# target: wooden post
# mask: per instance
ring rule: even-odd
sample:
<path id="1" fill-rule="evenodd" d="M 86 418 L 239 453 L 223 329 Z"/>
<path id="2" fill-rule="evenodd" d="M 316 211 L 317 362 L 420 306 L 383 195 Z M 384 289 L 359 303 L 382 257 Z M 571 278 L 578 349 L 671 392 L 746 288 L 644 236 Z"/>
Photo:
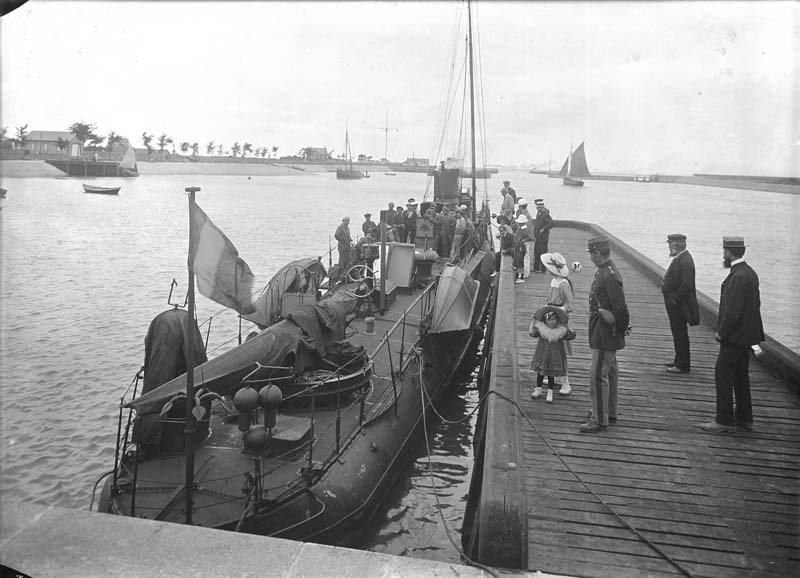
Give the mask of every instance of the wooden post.
<path id="1" fill-rule="evenodd" d="M 192 523 L 192 511 L 193 503 L 192 496 L 194 472 L 194 447 L 193 440 L 195 429 L 192 405 L 194 398 L 193 385 L 193 376 L 195 363 L 193 346 L 194 336 L 194 310 L 195 306 L 193 261 L 195 257 L 194 247 L 192 246 L 193 232 L 192 218 L 195 204 L 195 192 L 202 190 L 198 187 L 188 187 L 184 190 L 189 193 L 189 240 L 188 263 L 188 310 L 189 318 L 186 331 L 187 359 L 185 425 L 184 431 L 185 439 L 185 521 L 187 525 Z"/>

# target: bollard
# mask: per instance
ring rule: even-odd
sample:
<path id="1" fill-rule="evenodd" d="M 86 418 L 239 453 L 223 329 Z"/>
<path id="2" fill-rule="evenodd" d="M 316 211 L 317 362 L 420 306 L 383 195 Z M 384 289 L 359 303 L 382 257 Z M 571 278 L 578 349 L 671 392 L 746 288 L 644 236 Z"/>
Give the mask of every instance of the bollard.
<path id="1" fill-rule="evenodd" d="M 366 327 L 365 334 L 370 335 L 375 335 L 374 326 L 375 328 L 375 318 L 371 316 L 365 318 L 365 323 Z"/>

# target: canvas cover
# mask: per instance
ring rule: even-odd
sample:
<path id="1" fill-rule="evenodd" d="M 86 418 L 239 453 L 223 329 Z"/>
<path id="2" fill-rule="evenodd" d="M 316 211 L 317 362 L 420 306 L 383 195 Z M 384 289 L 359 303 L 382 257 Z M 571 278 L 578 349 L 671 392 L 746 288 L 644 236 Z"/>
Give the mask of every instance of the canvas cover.
<path id="1" fill-rule="evenodd" d="M 314 258 L 304 258 L 290 262 L 279 270 L 272 278 L 265 289 L 255 302 L 255 311 L 242 316 L 264 329 L 280 320 L 284 295 L 288 293 L 299 293 L 308 294 L 311 301 L 316 301 L 317 292 L 327 273 L 325 268 L 319 260 Z"/>
<path id="2" fill-rule="evenodd" d="M 221 395 L 231 393 L 238 388 L 243 378 L 253 371 L 258 363 L 265 366 L 280 366 L 293 365 L 296 372 L 308 369 L 314 359 L 319 359 L 330 343 L 344 339 L 347 315 L 355 306 L 355 299 L 345 295 L 335 296 L 315 304 L 302 305 L 292 316 L 273 325 L 236 347 L 209 361 L 194 367 L 194 391 L 203 388 Z M 165 403 L 173 397 L 186 390 L 186 375 L 185 373 L 126 404 L 141 414 L 159 412 Z M 259 379 L 265 379 L 278 370 L 265 369 L 253 377 Z M 317 355 L 301 355 L 305 353 L 311 353 Z"/>

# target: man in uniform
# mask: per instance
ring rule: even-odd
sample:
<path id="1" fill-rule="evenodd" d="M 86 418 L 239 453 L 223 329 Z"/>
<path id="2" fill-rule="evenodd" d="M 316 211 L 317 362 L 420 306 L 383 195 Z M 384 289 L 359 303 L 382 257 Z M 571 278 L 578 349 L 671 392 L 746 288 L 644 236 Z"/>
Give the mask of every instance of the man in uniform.
<path id="1" fill-rule="evenodd" d="M 721 344 L 715 367 L 716 403 L 716 419 L 699 426 L 704 430 L 713 433 L 730 433 L 739 428 L 746 431 L 753 431 L 753 418 L 749 374 L 750 349 L 765 339 L 760 311 L 760 295 L 758 274 L 744 261 L 745 246 L 743 237 L 725 236 L 723 240 L 723 265 L 731 271 L 722 283 L 717 328 L 714 339 Z"/>
<path id="2" fill-rule="evenodd" d="M 535 199 L 537 214 L 533 226 L 532 232 L 534 240 L 534 254 L 531 266 L 534 272 L 546 273 L 547 271 L 544 265 L 541 261 L 541 255 L 545 253 L 549 252 L 549 238 L 550 230 L 553 226 L 553 220 L 542 199 Z"/>
<path id="3" fill-rule="evenodd" d="M 616 351 L 625 348 L 625 335 L 628 331 L 629 315 L 624 295 L 622 278 L 610 256 L 610 246 L 606 235 L 589 239 L 587 252 L 597 268 L 589 294 L 589 343 L 592 354 L 589 375 L 590 394 L 592 405 L 592 413 L 589 421 L 579 426 L 582 433 L 593 433 L 605 430 L 609 423 L 615 424 L 617 417 L 618 374 L 616 358 Z"/>
<path id="4" fill-rule="evenodd" d="M 371 219 L 371 213 L 364 213 L 365 220 L 362 224 L 362 229 L 363 235 L 367 235 L 370 231 L 376 228 L 377 226 Z"/>
<path id="5" fill-rule="evenodd" d="M 337 247 L 339 255 L 339 267 L 342 275 L 346 272 L 350 264 L 350 255 L 352 239 L 349 228 L 350 219 L 349 216 L 345 216 L 340 224 L 337 228 L 334 236 L 337 241 Z"/>
<path id="6" fill-rule="evenodd" d="M 666 363 L 667 371 L 671 373 L 689 373 L 691 368 L 690 357 L 690 345 L 687 325 L 695 326 L 699 324 L 699 309 L 696 295 L 695 278 L 695 266 L 692 256 L 686 249 L 686 236 L 682 234 L 669 234 L 667 240 L 671 262 L 662 281 L 662 292 L 673 338 L 675 354 L 672 362 Z"/>

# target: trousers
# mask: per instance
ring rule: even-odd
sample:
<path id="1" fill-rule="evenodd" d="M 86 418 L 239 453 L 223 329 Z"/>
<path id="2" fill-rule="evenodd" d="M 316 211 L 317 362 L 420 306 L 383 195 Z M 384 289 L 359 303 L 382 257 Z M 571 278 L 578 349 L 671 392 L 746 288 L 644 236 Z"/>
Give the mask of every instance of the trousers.
<path id="1" fill-rule="evenodd" d="M 592 406 L 592 420 L 600 425 L 607 426 L 609 417 L 617 418 L 618 380 L 618 371 L 616 359 L 616 351 L 604 349 L 591 349 L 592 354 L 589 372 L 590 395 Z"/>
<path id="2" fill-rule="evenodd" d="M 749 374 L 750 348 L 746 346 L 722 343 L 720 348 L 715 367 L 716 407 L 716 420 L 719 424 L 731 426 L 737 421 L 752 423 L 753 419 Z"/>
<path id="3" fill-rule="evenodd" d="M 684 371 L 690 371 L 691 367 L 690 358 L 690 345 L 688 331 L 688 321 L 686 311 L 682 304 L 671 304 L 665 299 L 665 305 L 673 338 L 675 354 L 673 361 L 676 367 Z"/>

